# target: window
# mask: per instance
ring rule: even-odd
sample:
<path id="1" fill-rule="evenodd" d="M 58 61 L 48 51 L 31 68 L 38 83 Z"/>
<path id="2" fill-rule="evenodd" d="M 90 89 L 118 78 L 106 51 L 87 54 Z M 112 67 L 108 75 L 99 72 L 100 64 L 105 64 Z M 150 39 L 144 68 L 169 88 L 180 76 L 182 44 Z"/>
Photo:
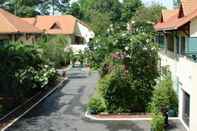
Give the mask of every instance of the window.
<path id="1" fill-rule="evenodd" d="M 75 43 L 73 44 L 83 44 L 84 43 L 84 39 L 82 37 L 76 36 L 75 37 Z"/>
<path id="2" fill-rule="evenodd" d="M 7 40 L 0 40 L 0 47 L 2 47 L 9 43 L 9 41 Z"/>
<path id="3" fill-rule="evenodd" d="M 185 37 L 181 37 L 181 53 L 182 55 L 185 54 Z"/>
<path id="4" fill-rule="evenodd" d="M 156 38 L 156 42 L 158 43 L 160 48 L 164 48 L 165 47 L 164 42 L 164 36 L 162 35 L 158 35 Z"/>
<path id="5" fill-rule="evenodd" d="M 184 90 L 183 93 L 183 117 L 182 115 L 183 119 L 183 120 L 185 123 L 186 124 L 189 126 L 190 118 L 190 98 L 189 94 L 187 94 Z"/>
<path id="6" fill-rule="evenodd" d="M 180 53 L 179 48 L 179 38 L 180 37 L 176 36 L 176 53 L 179 54 Z"/>
<path id="7" fill-rule="evenodd" d="M 174 39 L 172 34 L 167 34 L 166 38 L 167 36 L 167 49 L 172 52 L 174 52 Z"/>

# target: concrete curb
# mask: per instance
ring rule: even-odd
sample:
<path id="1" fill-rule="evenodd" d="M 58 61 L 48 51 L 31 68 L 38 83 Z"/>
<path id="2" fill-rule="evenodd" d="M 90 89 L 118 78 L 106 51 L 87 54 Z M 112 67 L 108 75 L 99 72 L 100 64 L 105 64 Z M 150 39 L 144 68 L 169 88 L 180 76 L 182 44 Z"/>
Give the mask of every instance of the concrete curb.
<path id="1" fill-rule="evenodd" d="M 97 118 L 96 116 L 92 115 L 87 111 L 86 111 L 84 115 L 85 117 L 86 118 L 90 120 L 97 121 L 150 121 L 153 119 L 151 118 Z M 179 118 L 177 117 L 170 117 L 169 120 L 179 120 Z"/>
<path id="2" fill-rule="evenodd" d="M 60 87 L 61 87 L 63 83 L 64 85 L 67 81 L 68 83 L 68 78 L 66 77 L 65 79 L 60 82 L 57 86 L 54 87 L 56 88 L 54 88 L 50 91 L 37 102 L 34 104 L 22 114 L 18 117 L 13 120 L 13 121 L 8 124 L 3 128 L 2 127 L 1 131 L 6 131 L 6 129 L 7 129 L 20 119 L 34 108 L 44 100 L 55 91 Z"/>

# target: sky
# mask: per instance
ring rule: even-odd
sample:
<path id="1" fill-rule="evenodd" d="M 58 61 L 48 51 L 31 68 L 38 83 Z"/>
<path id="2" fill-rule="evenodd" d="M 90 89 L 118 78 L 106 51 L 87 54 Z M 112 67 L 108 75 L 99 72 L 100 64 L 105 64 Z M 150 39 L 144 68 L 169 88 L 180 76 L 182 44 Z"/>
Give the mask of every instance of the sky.
<path id="1" fill-rule="evenodd" d="M 172 9 L 173 7 L 173 0 L 141 0 L 146 4 L 144 5 L 149 4 L 151 4 L 153 2 L 159 3 L 162 4 L 162 5 L 167 7 L 168 9 Z"/>

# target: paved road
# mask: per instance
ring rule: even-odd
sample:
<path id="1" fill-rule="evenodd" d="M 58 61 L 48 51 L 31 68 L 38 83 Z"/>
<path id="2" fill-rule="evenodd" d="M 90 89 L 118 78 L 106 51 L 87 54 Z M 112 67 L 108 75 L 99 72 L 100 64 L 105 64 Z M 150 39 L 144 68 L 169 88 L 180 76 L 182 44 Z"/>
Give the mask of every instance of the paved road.
<path id="1" fill-rule="evenodd" d="M 94 122 L 86 120 L 82 115 L 85 109 L 87 103 L 89 99 L 94 92 L 96 84 L 99 78 L 98 73 L 92 73 L 89 77 L 87 72 L 83 69 L 75 68 L 77 69 L 72 69 L 69 72 L 70 81 L 62 88 L 58 90 L 53 94 L 47 98 L 44 102 L 39 105 L 28 114 L 24 118 L 20 120 L 14 125 L 7 130 L 10 131 L 150 131 L 149 123 L 145 121 L 135 122 Z M 181 129 L 176 131 L 182 131 Z M 175 131 L 177 130 L 172 130 Z"/>

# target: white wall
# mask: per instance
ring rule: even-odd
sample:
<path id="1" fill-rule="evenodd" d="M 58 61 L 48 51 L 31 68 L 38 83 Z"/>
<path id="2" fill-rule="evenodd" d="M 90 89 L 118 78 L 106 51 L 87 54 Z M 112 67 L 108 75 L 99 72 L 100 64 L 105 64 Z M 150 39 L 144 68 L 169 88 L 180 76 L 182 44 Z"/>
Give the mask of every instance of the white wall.
<path id="1" fill-rule="evenodd" d="M 76 25 L 77 29 L 76 27 L 76 33 L 84 38 L 86 43 L 88 43 L 90 39 L 94 37 L 94 32 L 84 25 L 78 22 L 77 23 L 77 27 Z"/>
<path id="2" fill-rule="evenodd" d="M 164 54 L 160 53 L 161 63 L 162 66 L 169 65 L 170 67 L 170 71 L 171 71 L 174 84 L 175 87 L 177 82 L 175 78 L 178 77 L 181 84 L 179 86 L 180 90 L 179 88 L 179 117 L 183 123 L 182 117 L 183 99 L 183 91 L 187 92 L 190 96 L 190 127 L 188 128 L 186 128 L 190 131 L 195 131 L 197 130 L 197 63 L 194 62 L 190 60 L 186 57 L 180 57 L 176 60 L 169 57 Z M 184 125 L 186 126 L 185 123 Z M 190 128 L 190 130 L 188 129 Z"/>
<path id="3" fill-rule="evenodd" d="M 84 41 L 85 43 L 81 45 L 73 44 L 71 46 L 72 50 L 73 48 L 74 53 L 78 53 L 80 50 L 83 51 L 84 51 L 84 50 L 87 46 L 87 45 L 90 40 L 91 39 L 95 36 L 94 32 L 84 25 L 79 22 L 78 21 L 76 27 L 75 31 L 75 35 L 83 37 L 85 41 Z"/>
<path id="4" fill-rule="evenodd" d="M 192 70 L 191 74 L 192 84 L 192 88 L 190 94 L 190 131 L 196 131 L 197 129 L 197 63 L 193 62 L 192 63 Z M 190 37 L 197 37 L 197 18 L 196 18 L 192 20 L 190 24 Z"/>
<path id="5" fill-rule="evenodd" d="M 190 24 L 190 36 L 193 37 L 197 37 L 197 18 L 196 18 L 192 20 Z"/>
<path id="6" fill-rule="evenodd" d="M 197 63 L 194 63 L 193 61 L 192 67 L 193 71 L 192 69 L 192 86 L 193 84 L 190 97 L 190 131 L 196 131 L 197 129 Z"/>

